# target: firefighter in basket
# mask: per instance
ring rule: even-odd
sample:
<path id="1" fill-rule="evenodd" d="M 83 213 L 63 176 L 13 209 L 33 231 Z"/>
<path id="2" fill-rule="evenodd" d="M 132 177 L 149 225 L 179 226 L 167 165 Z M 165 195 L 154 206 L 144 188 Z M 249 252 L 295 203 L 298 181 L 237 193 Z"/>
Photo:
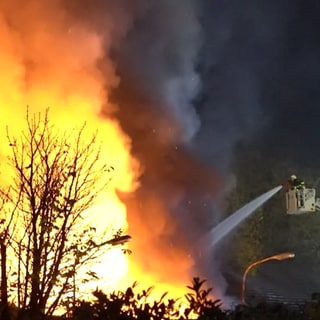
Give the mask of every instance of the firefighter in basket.
<path id="1" fill-rule="evenodd" d="M 286 181 L 285 186 L 286 190 L 300 190 L 305 188 L 305 184 L 304 181 L 297 178 L 296 175 L 291 175 L 290 179 Z"/>

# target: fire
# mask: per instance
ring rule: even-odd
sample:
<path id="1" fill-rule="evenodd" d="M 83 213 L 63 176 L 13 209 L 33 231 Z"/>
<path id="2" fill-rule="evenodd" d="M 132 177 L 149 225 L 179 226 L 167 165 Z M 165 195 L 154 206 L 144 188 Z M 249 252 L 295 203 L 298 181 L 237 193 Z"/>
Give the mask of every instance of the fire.
<path id="1" fill-rule="evenodd" d="M 118 196 L 118 192 L 129 193 L 137 190 L 142 169 L 138 161 L 131 155 L 131 138 L 124 133 L 120 124 L 113 115 L 117 107 L 109 102 L 109 91 L 118 85 L 119 80 L 116 74 L 115 68 L 106 53 L 109 38 L 82 24 L 73 18 L 60 6 L 59 1 L 29 1 L 22 3 L 17 0 L 5 0 L 0 3 L 0 37 L 1 41 L 0 60 L 0 107 L 1 113 L 0 122 L 1 138 L 0 143 L 2 180 L 9 182 L 11 176 L 5 174 L 5 157 L 9 152 L 5 129 L 7 125 L 12 135 L 18 136 L 25 127 L 25 112 L 28 104 L 30 113 L 43 113 L 48 106 L 51 120 L 61 131 L 79 128 L 85 121 L 88 135 L 97 131 L 102 144 L 103 160 L 115 167 L 115 173 L 109 188 L 99 199 L 98 203 L 91 209 L 93 222 L 100 228 L 107 227 L 114 230 L 128 228 L 127 209 Z M 124 256 L 119 249 L 112 250 L 94 267 L 114 290 L 117 285 L 130 285 L 136 280 L 143 285 L 154 286 L 162 292 L 167 290 L 173 295 L 182 295 L 185 291 L 185 286 L 189 279 L 188 269 L 194 264 L 189 254 L 179 252 L 172 247 L 160 246 L 161 250 L 153 253 L 150 261 L 146 261 L 146 255 L 153 250 L 152 233 L 160 235 L 166 227 L 167 213 L 155 199 L 153 203 L 156 208 L 156 222 L 147 220 L 148 230 L 143 220 L 134 225 L 140 230 L 134 230 L 134 235 L 140 238 L 139 244 L 133 250 L 133 256 Z M 176 273 L 169 267 L 174 264 L 181 264 Z M 103 60 L 103 71 L 97 64 Z M 101 116 L 102 107 L 107 115 Z"/>
<path id="2" fill-rule="evenodd" d="M 139 166 L 137 162 L 130 154 L 130 139 L 125 136 L 116 120 L 102 118 L 99 114 L 102 105 L 108 102 L 108 94 L 106 89 L 117 84 L 117 78 L 111 64 L 108 75 L 103 74 L 97 67 L 97 60 L 103 57 L 103 40 L 101 36 L 69 21 L 65 11 L 56 17 L 44 6 L 50 4 L 53 12 L 57 12 L 56 2 L 44 1 L 45 2 L 30 1 L 30 5 L 19 11 L 13 11 L 14 7 L 11 1 L 4 1 L 0 6 L 0 36 L 2 40 L 2 49 L 0 55 L 0 67 L 2 71 L 0 77 L 1 93 L 0 97 L 1 123 L 1 164 L 2 178 L 9 182 L 10 176 L 4 176 L 6 157 L 9 153 L 9 147 L 5 135 L 7 125 L 11 134 L 18 136 L 25 127 L 26 107 L 28 104 L 30 113 L 43 113 L 48 106 L 50 120 L 62 132 L 81 127 L 85 121 L 88 138 L 96 131 L 101 142 L 102 150 L 101 160 L 115 167 L 115 173 L 107 193 L 100 196 L 99 201 L 92 209 L 91 219 L 98 227 L 110 229 L 110 237 L 112 230 L 127 229 L 126 209 L 117 196 L 115 190 L 126 192 L 134 190 L 137 186 L 137 177 L 139 173 Z M 121 279 L 128 270 L 127 259 L 119 249 L 110 251 L 96 269 L 104 270 L 105 276 L 114 281 Z"/>

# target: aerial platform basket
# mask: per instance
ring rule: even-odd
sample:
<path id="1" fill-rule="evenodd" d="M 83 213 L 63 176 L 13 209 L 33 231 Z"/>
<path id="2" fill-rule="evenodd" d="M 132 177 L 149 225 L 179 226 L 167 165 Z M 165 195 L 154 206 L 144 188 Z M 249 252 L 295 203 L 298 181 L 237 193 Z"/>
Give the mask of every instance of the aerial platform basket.
<path id="1" fill-rule="evenodd" d="M 316 197 L 316 190 L 313 188 L 303 188 L 299 189 L 290 189 L 286 191 L 286 204 L 287 214 L 300 214 L 319 211 L 320 207 L 320 199 Z"/>

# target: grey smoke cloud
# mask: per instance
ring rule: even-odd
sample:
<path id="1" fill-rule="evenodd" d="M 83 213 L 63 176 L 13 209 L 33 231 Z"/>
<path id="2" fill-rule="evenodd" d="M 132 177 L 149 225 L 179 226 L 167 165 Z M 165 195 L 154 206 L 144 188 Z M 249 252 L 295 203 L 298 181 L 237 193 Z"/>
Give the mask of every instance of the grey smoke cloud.
<path id="1" fill-rule="evenodd" d="M 122 44 L 119 53 L 128 63 L 127 68 L 135 74 L 137 79 L 146 92 L 158 106 L 169 111 L 174 118 L 180 123 L 180 133 L 183 141 L 189 141 L 200 127 L 200 121 L 192 102 L 201 90 L 201 83 L 199 75 L 196 69 L 198 61 L 199 52 L 202 44 L 202 36 L 203 32 L 199 20 L 199 5 L 197 1 L 166 1 L 145 1 L 145 8 L 135 17 L 136 19 L 127 35 L 126 39 Z"/>

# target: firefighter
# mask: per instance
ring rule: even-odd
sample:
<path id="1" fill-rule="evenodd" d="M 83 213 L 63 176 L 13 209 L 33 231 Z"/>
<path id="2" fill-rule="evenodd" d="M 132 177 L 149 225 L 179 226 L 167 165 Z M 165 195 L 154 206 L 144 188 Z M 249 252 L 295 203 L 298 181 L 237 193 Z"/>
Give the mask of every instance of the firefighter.
<path id="1" fill-rule="evenodd" d="M 305 188 L 305 185 L 303 180 L 298 179 L 295 175 L 291 175 L 289 182 L 288 180 L 291 189 L 294 190 L 300 190 Z"/>

